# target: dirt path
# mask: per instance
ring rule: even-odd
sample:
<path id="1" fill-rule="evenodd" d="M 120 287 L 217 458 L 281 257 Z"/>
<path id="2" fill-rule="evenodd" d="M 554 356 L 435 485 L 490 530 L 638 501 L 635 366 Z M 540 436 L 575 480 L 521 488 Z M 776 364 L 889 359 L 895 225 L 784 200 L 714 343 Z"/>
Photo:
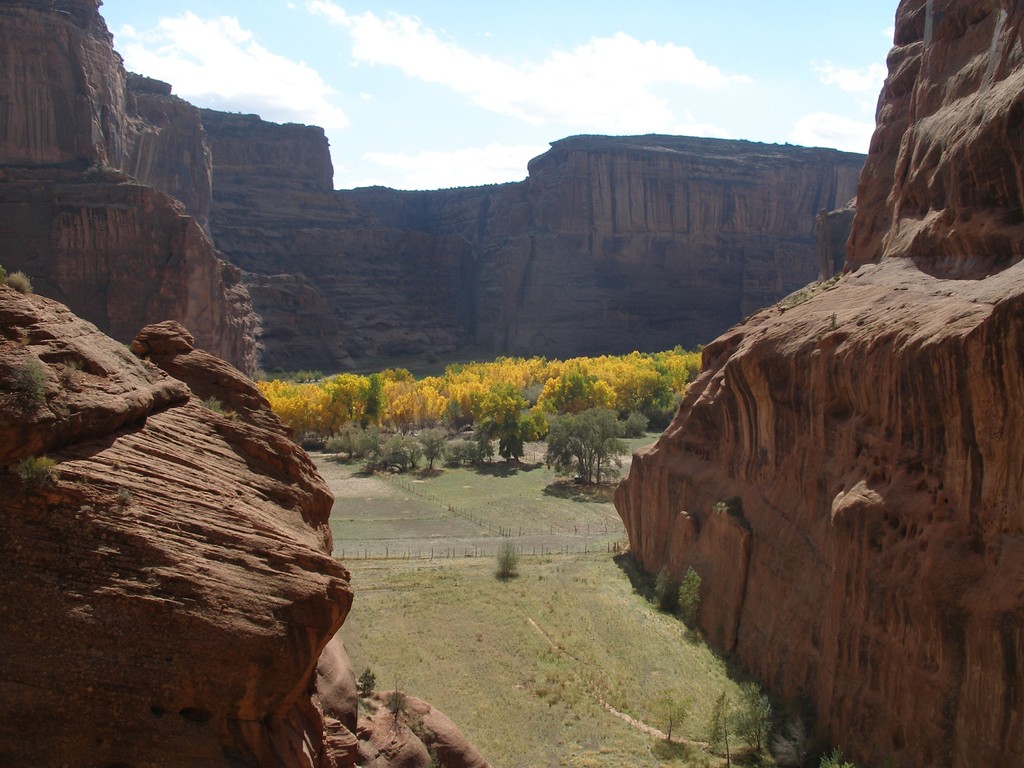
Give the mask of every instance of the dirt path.
<path id="1" fill-rule="evenodd" d="M 627 723 L 637 730 L 660 739 L 667 740 L 667 735 L 658 729 L 617 710 L 597 694 L 591 691 L 595 699 L 600 706 L 611 714 Z M 571 659 L 576 663 L 580 664 L 578 659 L 554 641 L 537 623 L 532 617 L 527 617 L 527 622 L 548 644 L 551 649 L 557 653 L 564 655 Z M 672 743 L 689 744 L 706 749 L 710 747 L 709 743 L 680 737 L 670 739 Z"/>

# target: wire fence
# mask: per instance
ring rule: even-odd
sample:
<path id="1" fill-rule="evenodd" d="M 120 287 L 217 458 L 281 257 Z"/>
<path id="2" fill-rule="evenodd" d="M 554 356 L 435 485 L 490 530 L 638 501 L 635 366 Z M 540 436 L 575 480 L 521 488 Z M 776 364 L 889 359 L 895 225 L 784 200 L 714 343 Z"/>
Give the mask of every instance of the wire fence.
<path id="1" fill-rule="evenodd" d="M 334 552 L 334 556 L 342 561 L 363 560 L 433 560 L 490 557 L 496 556 L 498 547 L 494 546 L 460 546 L 421 548 L 394 548 L 386 545 L 383 549 L 366 547 L 351 549 L 343 548 Z M 576 545 L 570 544 L 556 545 L 523 543 L 514 545 L 519 556 L 560 556 L 598 553 L 617 554 L 624 550 L 625 542 L 616 541 L 603 543 L 585 542 Z"/>

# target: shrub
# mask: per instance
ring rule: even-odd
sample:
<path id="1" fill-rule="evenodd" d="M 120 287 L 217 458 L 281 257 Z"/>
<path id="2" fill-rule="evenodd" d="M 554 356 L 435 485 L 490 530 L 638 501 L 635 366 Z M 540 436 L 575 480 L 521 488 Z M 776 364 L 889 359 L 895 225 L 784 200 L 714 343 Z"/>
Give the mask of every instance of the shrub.
<path id="1" fill-rule="evenodd" d="M 821 757 L 820 768 L 856 768 L 855 764 L 845 760 L 841 749 L 835 748 L 830 755 Z"/>
<path id="2" fill-rule="evenodd" d="M 402 715 L 407 711 L 407 704 L 406 695 L 401 691 L 396 689 L 388 693 L 385 697 L 384 701 L 385 705 L 395 721 L 397 722 Z"/>
<path id="3" fill-rule="evenodd" d="M 666 565 L 661 569 L 656 577 L 654 589 L 654 598 L 656 606 L 662 611 L 671 612 L 675 610 L 678 595 L 676 586 Z"/>
<path id="4" fill-rule="evenodd" d="M 635 438 L 642 437 L 647 429 L 650 419 L 644 414 L 637 411 L 631 411 L 624 422 L 624 436 L 628 438 Z"/>
<path id="5" fill-rule="evenodd" d="M 209 410 L 220 415 L 225 415 L 225 410 L 220 400 L 214 397 L 210 397 L 202 401 L 202 405 Z"/>
<path id="6" fill-rule="evenodd" d="M 811 751 L 812 744 L 803 720 L 798 717 L 786 725 L 783 732 L 775 737 L 772 742 L 772 752 L 778 765 L 787 768 L 800 768 L 806 764 Z"/>
<path id="7" fill-rule="evenodd" d="M 36 357 L 30 357 L 13 372 L 11 383 L 12 390 L 18 403 L 26 407 L 40 405 L 45 402 L 46 394 L 46 381 L 47 377 L 44 365 Z"/>
<path id="8" fill-rule="evenodd" d="M 678 589 L 677 600 L 680 615 L 686 624 L 692 625 L 696 618 L 700 597 L 701 577 L 692 567 L 688 567 L 687 571 Z"/>
<path id="9" fill-rule="evenodd" d="M 497 555 L 497 566 L 495 575 L 499 579 L 504 581 L 518 576 L 518 553 L 515 546 L 511 540 L 505 538 L 499 547 Z"/>
<path id="10" fill-rule="evenodd" d="M 59 473 L 56 469 L 56 461 L 43 455 L 38 457 L 27 457 L 15 465 L 15 473 L 24 484 L 29 487 L 37 487 L 52 486 L 59 477 Z"/>
<path id="11" fill-rule="evenodd" d="M 0 285 L 6 284 L 7 276 L 6 270 L 0 264 Z"/>
<path id="12" fill-rule="evenodd" d="M 6 285 L 23 294 L 31 294 L 33 290 L 30 278 L 24 272 L 18 271 L 6 276 Z"/>
<path id="13" fill-rule="evenodd" d="M 376 685 L 376 679 L 375 675 L 369 667 L 366 667 L 360 675 L 357 681 L 357 689 L 360 696 L 366 697 L 372 694 Z"/>
<path id="14" fill-rule="evenodd" d="M 448 442 L 444 450 L 445 462 L 450 466 L 459 466 L 465 464 L 472 464 L 476 462 L 479 452 L 477 444 L 473 441 L 462 439 L 457 439 Z"/>

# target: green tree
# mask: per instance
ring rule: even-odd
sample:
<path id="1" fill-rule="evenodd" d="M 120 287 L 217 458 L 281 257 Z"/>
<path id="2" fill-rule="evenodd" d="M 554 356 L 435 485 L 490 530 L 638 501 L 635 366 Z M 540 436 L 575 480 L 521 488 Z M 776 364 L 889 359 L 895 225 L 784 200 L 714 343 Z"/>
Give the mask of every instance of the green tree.
<path id="1" fill-rule="evenodd" d="M 384 379 L 380 373 L 373 373 L 368 378 L 365 394 L 365 405 L 363 409 L 362 424 L 364 428 L 370 425 L 380 424 L 380 419 L 386 404 L 384 396 Z"/>
<path id="2" fill-rule="evenodd" d="M 417 439 L 422 447 L 423 456 L 428 461 L 428 469 L 433 470 L 435 461 L 443 458 L 448 439 L 447 431 L 441 429 L 430 429 L 420 432 Z"/>
<path id="3" fill-rule="evenodd" d="M 372 694 L 376 685 L 376 676 L 368 666 L 360 675 L 357 682 L 357 689 L 360 696 L 366 697 Z"/>
<path id="4" fill-rule="evenodd" d="M 731 727 L 730 703 L 727 694 L 723 691 L 714 703 L 708 729 L 707 740 L 714 749 L 723 750 L 727 761 L 727 766 L 731 767 L 731 756 L 729 739 Z"/>
<path id="5" fill-rule="evenodd" d="M 761 753 L 767 744 L 768 735 L 771 725 L 772 708 L 768 697 L 755 682 L 747 682 L 740 685 L 740 698 L 734 720 L 735 731 L 744 741 L 747 745 L 757 753 Z"/>
<path id="6" fill-rule="evenodd" d="M 576 415 L 571 414 L 551 418 L 547 439 L 546 464 L 563 475 L 577 474 L 585 484 L 600 483 L 602 479 L 612 476 L 616 468 L 621 466 L 621 456 L 629 449 L 621 437 L 621 426 L 616 417 L 615 412 L 608 409 L 591 409 Z"/>
<path id="7" fill-rule="evenodd" d="M 677 595 L 677 601 L 680 614 L 684 622 L 688 625 L 693 625 L 696 619 L 700 599 L 701 577 L 692 567 L 688 567 L 687 571 L 679 587 Z"/>
<path id="8" fill-rule="evenodd" d="M 670 690 L 666 690 L 661 693 L 656 702 L 656 709 L 659 716 L 666 726 L 666 740 L 671 742 L 673 729 L 681 724 L 688 717 L 692 707 L 690 699 L 680 698 Z"/>

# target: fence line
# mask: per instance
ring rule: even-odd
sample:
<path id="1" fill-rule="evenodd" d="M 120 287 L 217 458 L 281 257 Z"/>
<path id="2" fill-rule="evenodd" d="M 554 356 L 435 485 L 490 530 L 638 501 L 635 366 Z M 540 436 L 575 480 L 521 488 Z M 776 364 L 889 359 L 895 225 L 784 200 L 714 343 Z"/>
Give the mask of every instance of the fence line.
<path id="1" fill-rule="evenodd" d="M 411 550 L 411 548 L 393 550 L 389 547 L 384 547 L 384 554 L 367 548 L 350 550 L 344 548 L 339 552 L 334 552 L 334 557 L 342 561 L 365 560 L 423 560 L 492 557 L 496 554 L 496 549 L 476 546 L 472 547 L 449 547 Z M 616 554 L 623 551 L 624 542 L 611 542 L 601 547 L 585 542 L 582 548 L 568 544 L 555 547 L 544 545 L 516 545 L 516 552 L 521 556 L 559 556 L 597 553 L 603 550 L 609 554 Z"/>

